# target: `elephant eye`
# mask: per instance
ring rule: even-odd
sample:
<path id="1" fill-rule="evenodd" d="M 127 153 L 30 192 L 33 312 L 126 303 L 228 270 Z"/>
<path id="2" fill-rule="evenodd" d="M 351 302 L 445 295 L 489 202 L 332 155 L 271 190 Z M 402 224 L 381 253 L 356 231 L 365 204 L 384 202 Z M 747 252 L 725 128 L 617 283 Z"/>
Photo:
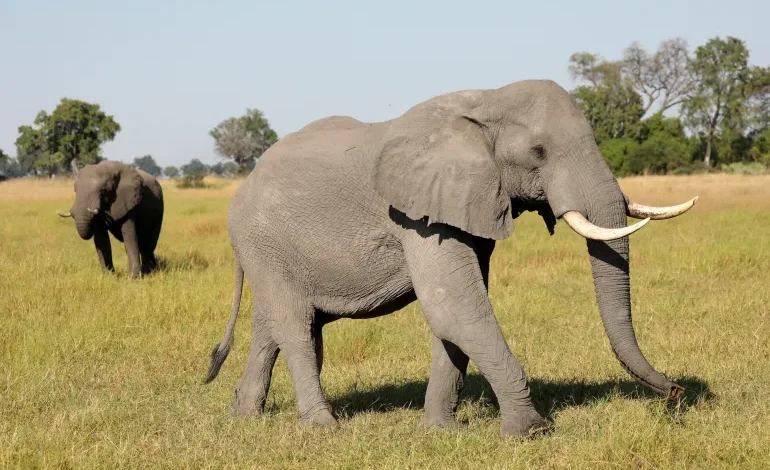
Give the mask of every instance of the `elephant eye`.
<path id="1" fill-rule="evenodd" d="M 539 159 L 544 159 L 546 155 L 546 153 L 545 148 L 541 145 L 537 145 L 533 147 L 532 147 L 531 151 L 534 156 Z"/>

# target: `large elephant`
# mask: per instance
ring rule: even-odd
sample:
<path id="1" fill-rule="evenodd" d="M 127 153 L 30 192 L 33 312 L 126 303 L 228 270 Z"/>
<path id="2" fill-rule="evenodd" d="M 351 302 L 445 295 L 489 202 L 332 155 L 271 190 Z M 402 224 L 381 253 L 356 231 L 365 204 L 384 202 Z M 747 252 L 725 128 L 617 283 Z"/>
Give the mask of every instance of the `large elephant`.
<path id="1" fill-rule="evenodd" d="M 599 310 L 613 349 L 624 368 L 637 380 L 654 391 L 675 398 L 685 390 L 654 369 L 640 351 L 631 322 L 628 236 L 651 219 L 671 218 L 691 208 L 697 198 L 675 207 L 657 208 L 628 202 L 600 153 L 591 128 L 566 91 L 551 81 L 532 80 L 513 83 L 498 89 L 461 91 L 431 98 L 388 122 L 366 123 L 340 116 L 323 119 L 283 138 L 264 154 L 232 200 L 228 215 L 229 232 L 235 258 L 235 287 L 233 308 L 223 341 L 213 348 L 206 384 L 215 378 L 232 345 L 245 272 L 253 293 L 251 348 L 244 373 L 235 391 L 234 406 L 237 412 L 262 412 L 278 351 L 284 352 L 294 386 L 301 420 L 320 425 L 337 424 L 320 386 L 323 325 L 339 318 L 368 318 L 391 313 L 418 299 L 433 336 L 431 371 L 425 401 L 424 424 L 438 427 L 456 426 L 455 412 L 469 357 L 489 382 L 499 402 L 503 436 L 524 436 L 551 427 L 532 405 L 526 373 L 510 351 L 492 310 L 487 289 L 489 263 L 496 241 L 512 235 L 515 218 L 526 210 L 540 212 L 551 234 L 559 217 L 587 241 Z M 646 220 L 626 227 L 626 215 Z"/>
<path id="2" fill-rule="evenodd" d="M 73 206 L 66 214 L 57 212 L 60 216 L 74 218 L 77 231 L 82 239 L 87 240 L 93 237 L 99 261 L 103 269 L 110 272 L 114 271 L 111 247 L 108 232 L 124 244 L 128 258 L 130 277 L 138 277 L 140 273 L 149 273 L 158 265 L 154 253 L 161 229 L 164 207 L 162 190 L 158 181 L 148 173 L 119 162 L 111 161 L 103 161 L 99 163 L 87 165 L 76 173 L 74 185 L 75 199 Z"/>

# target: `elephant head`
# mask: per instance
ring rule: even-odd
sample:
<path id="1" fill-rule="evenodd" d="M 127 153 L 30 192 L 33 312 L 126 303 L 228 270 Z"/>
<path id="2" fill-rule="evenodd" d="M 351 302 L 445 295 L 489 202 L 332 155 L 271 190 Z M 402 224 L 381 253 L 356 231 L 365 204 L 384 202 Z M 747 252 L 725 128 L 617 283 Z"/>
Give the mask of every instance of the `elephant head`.
<path id="1" fill-rule="evenodd" d="M 503 239 L 513 234 L 513 220 L 525 210 L 538 210 L 552 234 L 557 219 L 562 219 L 576 232 L 586 238 L 599 310 L 614 353 L 627 372 L 648 388 L 671 398 L 679 397 L 684 389 L 666 378 L 652 367 L 641 352 L 632 326 L 629 275 L 629 235 L 652 219 L 662 219 L 679 215 L 692 207 L 698 197 L 678 206 L 659 208 L 629 202 L 601 155 L 589 123 L 564 89 L 552 81 L 518 81 L 498 89 L 465 91 L 439 96 L 418 105 L 390 122 L 377 148 L 371 175 L 375 190 L 394 208 L 413 219 L 427 218 L 428 222 L 448 224 L 482 238 Z M 626 224 L 626 215 L 645 219 L 632 226 Z"/>
<path id="2" fill-rule="evenodd" d="M 76 194 L 74 204 L 68 213 L 56 213 L 63 217 L 74 217 L 77 231 L 81 239 L 88 240 L 93 236 L 94 224 L 96 220 L 109 224 L 124 218 L 141 200 L 143 180 L 140 174 L 131 166 L 112 161 L 105 161 L 98 164 L 87 165 L 76 173 L 74 188 Z"/>

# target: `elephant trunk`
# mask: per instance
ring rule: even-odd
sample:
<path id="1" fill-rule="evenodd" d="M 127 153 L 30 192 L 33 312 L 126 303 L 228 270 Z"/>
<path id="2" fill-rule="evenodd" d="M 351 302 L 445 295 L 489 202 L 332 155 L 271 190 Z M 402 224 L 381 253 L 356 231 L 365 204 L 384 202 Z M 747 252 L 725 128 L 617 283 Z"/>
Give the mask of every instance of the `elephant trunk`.
<path id="1" fill-rule="evenodd" d="M 624 237 L 606 241 L 587 239 L 587 247 L 590 258 L 597 302 L 604 327 L 610 341 L 612 349 L 624 369 L 639 382 L 655 392 L 667 395 L 671 399 L 677 398 L 684 392 L 684 388 L 672 382 L 651 366 L 641 351 L 636 338 L 631 315 L 629 263 L 629 237 Z M 597 226 L 611 228 L 626 228 L 626 208 L 624 198 L 616 181 L 612 178 L 603 187 L 591 192 L 587 206 L 589 221 Z"/>
<path id="2" fill-rule="evenodd" d="M 640 350 L 632 323 L 630 293 L 629 258 L 629 235 L 643 226 L 646 220 L 629 228 L 627 224 L 627 207 L 626 200 L 616 179 L 607 166 L 592 137 L 575 143 L 572 151 L 568 152 L 562 160 L 563 164 L 551 170 L 550 184 L 546 188 L 547 197 L 555 218 L 563 218 L 570 227 L 587 239 L 587 247 L 591 264 L 597 302 L 604 327 L 614 353 L 626 371 L 639 382 L 654 391 L 676 399 L 685 390 L 665 377 L 651 366 Z"/>
<path id="3" fill-rule="evenodd" d="M 84 240 L 90 239 L 93 235 L 93 227 L 94 219 L 99 211 L 99 204 L 98 200 L 89 203 L 76 201 L 76 203 L 70 211 L 70 212 L 75 220 L 76 229 L 80 237 Z"/>
<path id="4" fill-rule="evenodd" d="M 78 234 L 82 239 L 86 240 L 90 239 L 93 235 L 93 228 L 92 226 L 93 216 L 87 213 L 83 214 L 82 212 L 74 216 L 75 220 L 75 223 Z"/>

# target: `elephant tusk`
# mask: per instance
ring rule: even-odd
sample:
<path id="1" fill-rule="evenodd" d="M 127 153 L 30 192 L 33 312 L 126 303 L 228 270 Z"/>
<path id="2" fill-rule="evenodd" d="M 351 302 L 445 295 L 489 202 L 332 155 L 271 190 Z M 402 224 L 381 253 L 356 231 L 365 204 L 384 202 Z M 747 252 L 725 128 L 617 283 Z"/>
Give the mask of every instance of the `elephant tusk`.
<path id="1" fill-rule="evenodd" d="M 98 209 L 95 209 L 87 208 L 87 211 L 93 214 L 97 214 L 99 212 Z"/>
<path id="2" fill-rule="evenodd" d="M 62 213 L 57 210 L 56 211 L 57 215 L 64 218 L 71 217 L 73 216 L 69 210 L 67 213 Z"/>
<path id="3" fill-rule="evenodd" d="M 588 239 L 606 241 L 617 239 L 627 236 L 643 227 L 651 218 L 647 218 L 642 221 L 630 226 L 614 229 L 598 227 L 587 220 L 583 215 L 576 211 L 570 211 L 561 216 L 569 226 L 573 230 L 580 235 Z"/>
<path id="4" fill-rule="evenodd" d="M 679 216 L 692 208 L 699 198 L 698 195 L 692 199 L 684 203 L 677 205 L 664 207 L 648 206 L 632 202 L 628 202 L 627 213 L 628 216 L 639 219 L 648 218 L 655 220 L 662 220 Z"/>

